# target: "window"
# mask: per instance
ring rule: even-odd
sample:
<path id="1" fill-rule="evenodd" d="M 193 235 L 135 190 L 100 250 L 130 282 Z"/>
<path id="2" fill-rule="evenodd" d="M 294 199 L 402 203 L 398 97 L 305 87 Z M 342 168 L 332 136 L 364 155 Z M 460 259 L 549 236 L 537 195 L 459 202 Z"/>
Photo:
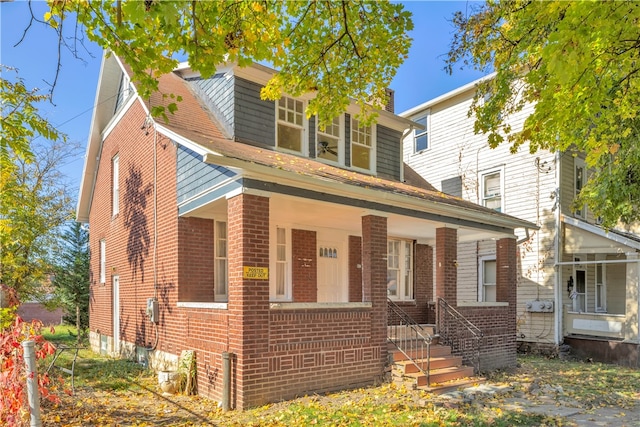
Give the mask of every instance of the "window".
<path id="1" fill-rule="evenodd" d="M 323 130 L 318 127 L 317 134 L 317 139 L 316 157 L 325 160 L 336 163 L 342 163 L 342 158 L 344 134 L 342 125 L 344 121 L 342 116 L 333 119 L 332 123 L 327 125 L 324 130 Z"/>
<path id="2" fill-rule="evenodd" d="M 495 257 L 491 256 L 492 257 L 481 257 L 479 261 L 479 273 L 478 275 L 479 279 L 478 300 L 481 302 L 496 302 L 497 298 L 496 285 L 496 279 L 497 265 Z"/>
<path id="3" fill-rule="evenodd" d="M 124 74 L 121 77 L 118 90 L 114 112 L 117 113 L 132 93 L 132 89 L 128 75 Z"/>
<path id="4" fill-rule="evenodd" d="M 117 153 L 112 159 L 112 215 L 114 216 L 119 213 L 119 156 Z"/>
<path id="5" fill-rule="evenodd" d="M 428 112 L 425 116 L 417 118 L 415 122 L 425 127 L 422 129 L 414 129 L 414 153 L 418 153 L 429 148 L 429 143 L 428 132 L 429 128 L 428 123 L 429 115 Z"/>
<path id="6" fill-rule="evenodd" d="M 215 271 L 214 275 L 215 301 L 226 301 L 228 298 L 228 281 L 227 234 L 227 222 L 217 221 L 215 223 L 215 249 L 214 258 L 215 256 L 214 267 Z"/>
<path id="7" fill-rule="evenodd" d="M 584 185 L 586 176 L 585 175 L 585 164 L 583 160 L 579 158 L 574 158 L 574 193 L 577 198 L 581 190 Z M 578 210 L 574 211 L 574 215 L 579 218 L 584 219 L 586 218 L 585 211 L 585 207 L 581 206 Z"/>
<path id="8" fill-rule="evenodd" d="M 289 250 L 290 246 L 288 243 L 290 239 L 290 233 L 287 229 L 286 228 L 275 228 L 275 256 L 273 257 L 275 265 L 271 266 L 275 271 L 275 275 L 270 275 L 271 279 L 271 290 L 270 292 L 272 300 L 289 300 L 291 295 L 290 270 L 290 257 Z"/>
<path id="9" fill-rule="evenodd" d="M 500 212 L 504 212 L 503 188 L 504 188 L 503 175 L 503 169 L 493 169 L 495 170 L 488 171 L 481 174 L 481 193 L 482 205 L 486 207 Z"/>
<path id="10" fill-rule="evenodd" d="M 284 149 L 299 153 L 303 153 L 304 147 L 304 102 L 283 96 L 277 103 L 277 132 L 276 139 L 278 147 Z"/>
<path id="11" fill-rule="evenodd" d="M 351 165 L 354 167 L 365 170 L 374 172 L 373 162 L 375 158 L 373 141 L 375 140 L 375 137 L 372 126 L 360 126 L 358 120 L 351 118 Z"/>
<path id="12" fill-rule="evenodd" d="M 413 300 L 413 242 L 404 240 L 388 240 L 387 267 L 387 294 L 389 298 L 396 300 Z"/>
<path id="13" fill-rule="evenodd" d="M 103 238 L 99 243 L 100 261 L 99 269 L 100 277 L 100 283 L 105 285 L 106 281 L 106 242 Z"/>
<path id="14" fill-rule="evenodd" d="M 595 308 L 596 312 L 607 312 L 606 303 L 606 264 L 595 264 Z"/>

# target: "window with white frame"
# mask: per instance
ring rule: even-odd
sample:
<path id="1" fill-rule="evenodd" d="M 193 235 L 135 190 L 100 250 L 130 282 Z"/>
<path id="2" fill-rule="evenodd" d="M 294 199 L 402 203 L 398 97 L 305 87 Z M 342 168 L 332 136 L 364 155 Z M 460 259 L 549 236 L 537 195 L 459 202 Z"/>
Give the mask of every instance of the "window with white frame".
<path id="1" fill-rule="evenodd" d="M 118 112 L 132 93 L 132 89 L 130 81 L 129 76 L 123 73 L 120 80 L 118 91 L 116 99 L 114 112 Z"/>
<path id="2" fill-rule="evenodd" d="M 99 243 L 99 252 L 100 260 L 99 271 L 100 283 L 105 285 L 106 281 L 106 242 L 103 238 Z"/>
<path id="3" fill-rule="evenodd" d="M 277 147 L 298 153 L 304 153 L 304 124 L 305 120 L 304 103 L 305 102 L 284 96 L 276 103 L 277 113 L 277 136 L 276 134 Z"/>
<path id="4" fill-rule="evenodd" d="M 495 256 L 488 256 L 486 257 L 480 257 L 479 261 L 478 301 L 483 302 L 496 302 L 497 298 L 497 288 L 496 281 L 497 265 Z"/>
<path id="5" fill-rule="evenodd" d="M 119 213 L 119 156 L 117 153 L 112 159 L 112 215 L 114 216 Z"/>
<path id="6" fill-rule="evenodd" d="M 215 233 L 214 270 L 215 270 L 214 277 L 215 301 L 227 301 L 228 297 L 228 254 L 227 223 L 222 221 L 216 221 L 214 233 Z"/>
<path id="7" fill-rule="evenodd" d="M 586 312 L 587 304 L 586 286 L 587 280 L 586 270 L 584 266 L 585 265 L 577 264 L 574 267 L 575 286 L 574 289 L 570 295 L 570 297 L 573 301 L 573 311 L 580 312 Z M 574 262 L 578 263 L 581 261 L 581 258 L 574 258 Z"/>
<path id="8" fill-rule="evenodd" d="M 372 126 L 361 126 L 358 120 L 352 117 L 351 122 L 351 166 L 364 170 L 374 172 L 375 151 L 374 140 L 375 142 L 374 127 Z"/>
<path id="9" fill-rule="evenodd" d="M 285 228 L 275 227 L 275 244 L 272 250 L 275 256 L 272 256 L 272 270 L 275 270 L 275 274 L 270 275 L 271 282 L 270 291 L 270 298 L 273 300 L 290 300 L 291 296 L 290 261 L 290 230 Z"/>
<path id="10" fill-rule="evenodd" d="M 425 150 L 429 148 L 429 119 L 430 115 L 428 111 L 427 114 L 416 119 L 414 121 L 420 125 L 424 126 L 424 129 L 414 129 L 414 153 L 418 153 Z"/>
<path id="11" fill-rule="evenodd" d="M 583 160 L 579 158 L 574 158 L 574 193 L 577 198 L 581 190 L 585 183 L 586 173 L 585 164 Z M 585 207 L 581 206 L 579 209 L 574 211 L 574 215 L 579 218 L 584 219 L 586 218 L 585 211 Z"/>
<path id="12" fill-rule="evenodd" d="M 388 297 L 394 300 L 413 300 L 413 244 L 411 241 L 395 239 L 388 240 L 387 263 L 387 293 Z"/>
<path id="13" fill-rule="evenodd" d="M 606 264 L 595 264 L 595 308 L 596 312 L 607 312 L 606 303 Z"/>
<path id="14" fill-rule="evenodd" d="M 504 212 L 504 172 L 502 167 L 484 172 L 480 175 L 480 189 L 482 205 L 486 207 L 500 212 Z"/>
<path id="15" fill-rule="evenodd" d="M 333 119 L 331 123 L 326 125 L 323 129 L 318 126 L 317 133 L 317 138 L 316 157 L 325 160 L 336 163 L 342 163 L 342 159 L 344 135 L 344 128 L 343 126 L 344 120 L 342 115 Z"/>

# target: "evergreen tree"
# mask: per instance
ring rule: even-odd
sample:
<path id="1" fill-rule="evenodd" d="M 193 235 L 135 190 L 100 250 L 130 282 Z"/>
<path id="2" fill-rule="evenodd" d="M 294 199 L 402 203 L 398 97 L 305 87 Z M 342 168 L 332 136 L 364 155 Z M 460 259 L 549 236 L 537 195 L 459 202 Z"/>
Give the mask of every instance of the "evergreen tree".
<path id="1" fill-rule="evenodd" d="M 73 222 L 63 235 L 63 243 L 54 268 L 55 273 L 52 283 L 54 287 L 55 300 L 66 312 L 65 321 L 76 325 L 78 332 L 78 342 L 85 336 L 89 323 L 89 263 L 90 259 L 89 246 L 89 231 L 78 222 Z"/>

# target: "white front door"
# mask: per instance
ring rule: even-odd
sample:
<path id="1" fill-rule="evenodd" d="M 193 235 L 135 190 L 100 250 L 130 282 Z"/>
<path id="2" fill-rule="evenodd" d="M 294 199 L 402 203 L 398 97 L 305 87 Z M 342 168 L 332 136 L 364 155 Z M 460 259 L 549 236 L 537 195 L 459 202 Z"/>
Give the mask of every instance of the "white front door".
<path id="1" fill-rule="evenodd" d="M 318 241 L 317 286 L 317 302 L 348 302 L 348 289 L 344 280 L 345 276 L 342 272 L 341 266 L 344 265 L 345 254 L 340 243 L 333 241 Z"/>
<path id="2" fill-rule="evenodd" d="M 113 302 L 112 301 L 113 312 L 112 316 L 113 320 L 113 352 L 117 357 L 120 353 L 120 315 L 119 292 L 119 276 L 113 276 L 112 284 L 112 288 Z"/>

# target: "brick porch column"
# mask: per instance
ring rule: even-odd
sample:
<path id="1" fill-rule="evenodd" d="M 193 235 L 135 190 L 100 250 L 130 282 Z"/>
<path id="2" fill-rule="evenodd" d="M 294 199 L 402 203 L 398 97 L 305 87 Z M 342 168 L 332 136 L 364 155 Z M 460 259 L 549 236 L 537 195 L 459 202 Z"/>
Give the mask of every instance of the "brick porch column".
<path id="1" fill-rule="evenodd" d="M 443 298 L 452 306 L 457 307 L 457 230 L 453 228 L 445 228 L 436 228 L 436 297 Z"/>
<path id="2" fill-rule="evenodd" d="M 504 238 L 496 241 L 496 302 L 509 302 L 509 328 L 509 335 L 515 338 L 516 334 L 516 317 L 517 295 L 517 244 L 515 238 Z"/>
<path id="3" fill-rule="evenodd" d="M 414 293 L 414 297 L 417 305 L 423 313 L 418 320 L 423 323 L 435 323 L 435 312 L 429 309 L 428 302 L 434 301 L 433 278 L 433 250 L 432 246 L 423 244 L 416 244 L 415 251 L 415 276 L 416 280 Z"/>
<path id="4" fill-rule="evenodd" d="M 372 302 L 371 345 L 375 347 L 379 346 L 381 351 L 381 373 L 387 358 L 386 340 L 387 336 L 387 292 L 386 288 L 387 272 L 387 218 L 378 216 L 368 215 L 362 217 L 362 258 L 363 302 Z"/>
<path id="5" fill-rule="evenodd" d="M 243 274 L 243 266 L 269 268 L 269 198 L 243 193 L 228 200 L 228 292 L 229 296 L 228 305 L 229 323 L 228 327 L 229 351 L 235 354 L 235 365 L 232 369 L 232 402 L 238 410 L 267 402 L 262 393 L 261 382 L 267 381 L 268 363 L 267 355 L 269 348 L 269 280 L 244 279 Z"/>

